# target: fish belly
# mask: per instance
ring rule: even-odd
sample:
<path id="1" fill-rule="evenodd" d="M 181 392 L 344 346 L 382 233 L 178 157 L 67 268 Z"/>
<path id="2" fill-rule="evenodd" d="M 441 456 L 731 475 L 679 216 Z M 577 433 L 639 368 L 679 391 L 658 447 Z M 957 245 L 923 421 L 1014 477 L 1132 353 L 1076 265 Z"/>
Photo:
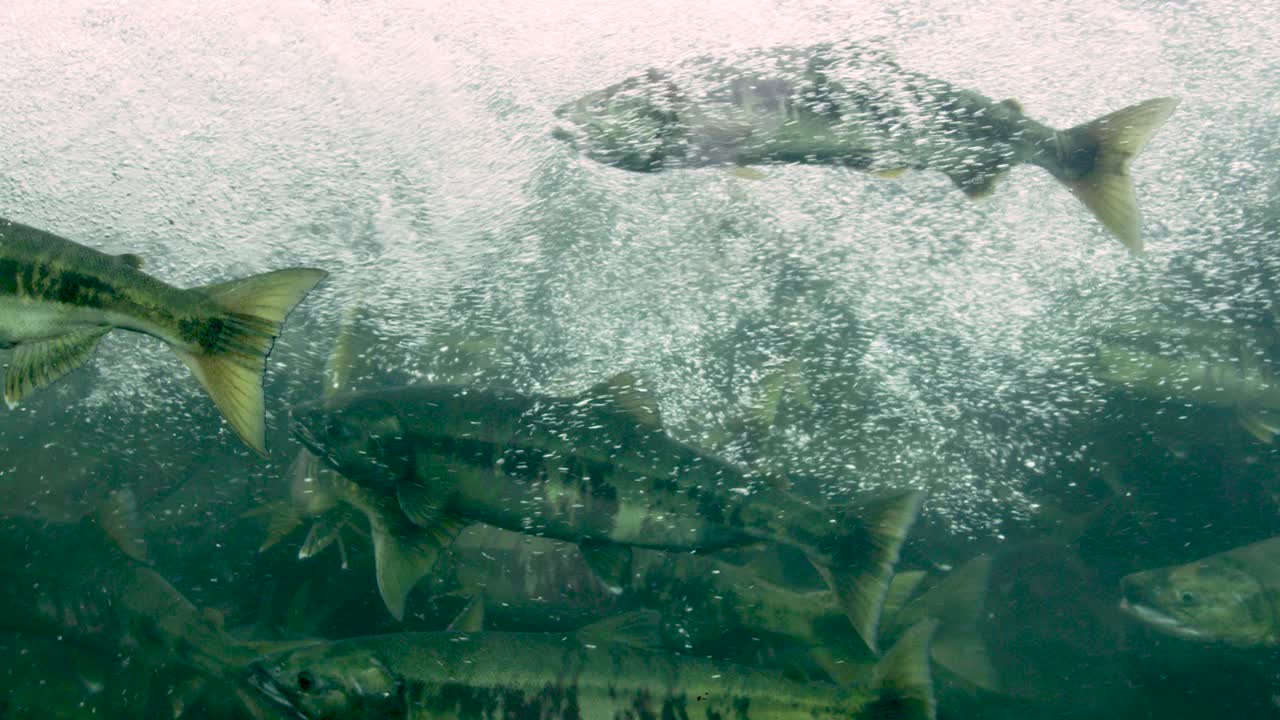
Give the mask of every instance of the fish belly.
<path id="1" fill-rule="evenodd" d="M 0 348 L 51 339 L 83 327 L 102 326 L 111 324 L 105 313 L 48 302 L 24 300 L 11 297 L 0 297 Z"/>

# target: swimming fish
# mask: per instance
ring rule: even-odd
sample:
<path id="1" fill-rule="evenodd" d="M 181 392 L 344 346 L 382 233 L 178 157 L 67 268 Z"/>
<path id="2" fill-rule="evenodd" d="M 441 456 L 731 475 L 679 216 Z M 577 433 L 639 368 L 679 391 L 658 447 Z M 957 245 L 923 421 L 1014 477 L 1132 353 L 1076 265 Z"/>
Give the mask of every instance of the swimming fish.
<path id="1" fill-rule="evenodd" d="M 827 683 L 794 681 L 772 672 L 703 659 L 654 652 L 656 628 L 649 614 L 628 614 L 591 626 L 571 635 L 553 633 L 450 632 L 393 634 L 323 643 L 268 657 L 254 667 L 249 681 L 266 697 L 304 719 L 449 717 L 458 720 L 497 720 L 511 718 L 539 718 L 543 720 L 600 720 L 620 718 L 675 718 L 692 717 L 785 720 L 873 718 L 877 720 L 926 720 L 936 716 L 927 653 L 935 622 L 923 623 L 910 631 L 881 660 L 870 684 L 845 687 Z"/>
<path id="2" fill-rule="evenodd" d="M 847 42 L 758 50 L 727 58 L 697 57 L 668 70 L 652 69 L 560 106 L 554 113 L 562 122 L 551 133 L 600 163 L 638 172 L 713 166 L 739 167 L 785 163 L 845 166 L 892 178 L 907 169 L 934 169 L 944 173 L 971 198 L 986 196 L 1012 167 L 1022 164 L 1040 165 L 1061 182 L 1133 253 L 1142 251 L 1141 221 L 1128 166 L 1179 103 L 1176 98 L 1154 98 L 1065 130 L 1054 129 L 1029 117 L 1015 100 L 998 101 L 899 66 L 886 52 Z"/>
<path id="3" fill-rule="evenodd" d="M 1095 364 L 1098 378 L 1157 399 L 1175 399 L 1232 410 L 1240 426 L 1260 441 L 1270 444 L 1280 429 L 1280 383 L 1271 360 L 1277 339 L 1272 332 L 1233 325 L 1185 321 L 1165 322 L 1150 321 L 1120 327 L 1117 335 L 1097 347 Z"/>
<path id="4" fill-rule="evenodd" d="M 1272 647 L 1280 645 L 1280 560 L 1280 538 L 1272 538 L 1180 565 L 1132 573 L 1121 580 L 1121 610 L 1146 625 L 1163 633 L 1199 642 L 1224 644 L 1239 647 Z"/>
<path id="5" fill-rule="evenodd" d="M 35 228 L 0 218 L 0 348 L 14 348 L 4 379 L 4 399 L 11 408 L 35 391 L 49 385 L 86 362 L 103 336 L 115 328 L 150 334 L 166 342 L 190 368 L 235 432 L 255 451 L 265 455 L 265 421 L 262 381 L 267 357 L 287 315 L 328 273 L 318 269 L 294 268 L 187 290 L 172 287 L 141 271 L 143 260 L 135 255 L 109 255 Z"/>
<path id="6" fill-rule="evenodd" d="M 768 478 L 756 478 L 740 468 L 672 439 L 663 429 L 656 404 L 637 379 L 626 372 L 573 397 L 533 395 L 500 388 L 429 385 L 344 394 L 293 408 L 293 434 L 312 452 L 352 482 L 381 493 L 394 492 L 404 513 L 418 525 L 451 534 L 472 521 L 577 543 L 588 563 L 619 592 L 632 567 L 631 546 L 670 551 L 712 551 L 770 541 L 802 549 L 833 591 L 842 609 L 870 648 L 875 649 L 879 616 L 902 542 L 917 517 L 923 498 L 917 491 L 898 492 L 858 506 L 818 507 L 793 495 Z"/>

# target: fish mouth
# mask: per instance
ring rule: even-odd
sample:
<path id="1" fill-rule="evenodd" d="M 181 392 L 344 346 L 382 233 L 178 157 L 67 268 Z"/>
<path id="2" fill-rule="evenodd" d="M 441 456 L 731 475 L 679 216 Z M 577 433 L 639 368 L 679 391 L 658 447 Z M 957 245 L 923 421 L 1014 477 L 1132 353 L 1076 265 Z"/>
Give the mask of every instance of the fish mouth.
<path id="1" fill-rule="evenodd" d="M 311 409 L 308 405 L 292 408 L 290 426 L 292 435 L 314 456 L 333 468 L 337 469 L 337 459 L 323 444 L 307 419 Z"/>
<path id="2" fill-rule="evenodd" d="M 1133 617 L 1143 623 L 1155 629 L 1170 635 L 1186 639 L 1204 639 L 1204 633 L 1189 627 L 1174 617 L 1149 606 L 1138 603 L 1132 603 L 1127 599 L 1122 599 L 1119 606 L 1121 611 Z"/>
<path id="3" fill-rule="evenodd" d="M 303 720 L 312 720 L 312 718 L 293 703 L 280 688 L 270 671 L 262 663 L 253 663 L 250 667 L 250 672 L 247 682 L 263 696 L 282 710 L 286 711 L 293 717 Z"/>

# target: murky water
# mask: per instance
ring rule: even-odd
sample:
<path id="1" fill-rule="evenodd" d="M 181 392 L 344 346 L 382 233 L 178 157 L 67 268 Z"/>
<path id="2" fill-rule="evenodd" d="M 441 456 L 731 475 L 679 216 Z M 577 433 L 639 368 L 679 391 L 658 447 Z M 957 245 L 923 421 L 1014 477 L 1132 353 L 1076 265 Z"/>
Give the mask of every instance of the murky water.
<path id="1" fill-rule="evenodd" d="M 847 502 L 912 488 L 926 497 L 897 569 L 928 571 L 925 588 L 981 553 L 994 559 L 979 628 L 1001 687 L 977 690 L 938 671 L 938 717 L 1212 717 L 1280 715 L 1271 642 L 1245 648 L 1161 633 L 1119 610 L 1123 575 L 1187 562 L 1276 535 L 1278 454 L 1266 439 L 1274 390 L 1276 274 L 1279 268 L 1280 13 L 1263 3 L 887 2 L 544 3 L 224 2 L 197 9 L 166 2 L 12 2 L 0 9 L 0 215 L 109 253 L 138 253 L 148 274 L 183 288 L 299 265 L 331 273 L 289 318 L 267 366 L 267 459 L 242 446 L 186 369 L 157 339 L 113 332 L 86 366 L 0 415 L 0 488 L 6 589 L 0 717 L 47 717 L 31 683 L 60 688 L 59 717 L 268 716 L 276 710 L 226 668 L 268 649 L 251 643 L 444 629 L 477 582 L 470 565 L 414 591 L 403 623 L 382 607 L 363 515 L 355 511 L 332 545 L 307 560 L 296 559 L 314 516 L 291 522 L 289 407 L 321 396 L 323 368 L 345 322 L 355 348 L 350 387 L 456 382 L 568 397 L 625 370 L 645 379 L 669 435 L 712 456 L 791 479 L 794 492 L 815 501 Z M 1132 165 L 1148 252 L 1133 258 L 1042 168 L 1017 166 L 989 199 L 971 203 L 938 171 L 885 179 L 837 167 L 761 166 L 761 178 L 719 167 L 633 174 L 591 162 L 550 136 L 554 108 L 625 77 L 692 57 L 847 40 L 887 47 L 902 66 L 996 98 L 1015 98 L 1031 118 L 1064 129 L 1150 97 L 1178 96 L 1179 107 Z M 524 607 L 490 612 L 489 630 L 558 630 L 627 608 L 566 609 L 547 602 L 546 618 Z M 146 545 L 145 562 L 110 551 L 100 533 L 123 504 Z M 169 585 L 193 604 L 182 611 L 134 605 L 117 595 L 149 583 Z M 234 658 L 190 659 L 190 627 L 234 639 Z M 790 590 L 819 591 L 822 582 L 785 555 L 769 577 Z M 183 631 L 138 627 L 191 612 Z M 1134 358 L 1119 371 L 1099 358 Z"/>

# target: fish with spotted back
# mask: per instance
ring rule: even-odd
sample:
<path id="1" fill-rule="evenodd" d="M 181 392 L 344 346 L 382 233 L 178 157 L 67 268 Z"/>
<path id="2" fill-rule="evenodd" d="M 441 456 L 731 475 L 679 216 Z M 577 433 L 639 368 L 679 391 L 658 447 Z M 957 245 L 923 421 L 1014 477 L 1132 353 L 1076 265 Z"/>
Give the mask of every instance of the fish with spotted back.
<path id="1" fill-rule="evenodd" d="M 255 451 L 265 455 L 265 420 L 262 381 L 267 357 L 288 313 L 328 274 L 320 269 L 294 268 L 192 289 L 175 288 L 141 271 L 142 259 L 135 255 L 109 255 L 48 232 L 0 218 L 0 348 L 13 348 L 4 379 L 4 399 L 11 408 L 35 391 L 49 385 L 86 362 L 103 336 L 115 328 L 144 333 L 165 341 L 190 368 L 235 432 Z"/>
<path id="2" fill-rule="evenodd" d="M 556 633 L 452 632 L 393 634 L 323 643 L 267 657 L 251 668 L 249 680 L 265 698 L 306 720 L 418 718 L 450 718 L 458 720 L 613 720 L 624 718 L 720 718 L 784 720 L 932 720 L 936 712 L 927 653 L 936 622 L 930 620 L 911 629 L 880 661 L 869 683 L 843 687 L 823 682 L 795 682 L 777 673 L 709 660 L 654 652 L 657 631 L 651 614 L 623 615 L 567 635 Z"/>
<path id="3" fill-rule="evenodd" d="M 938 169 L 971 198 L 986 196 L 1012 167 L 1023 163 L 1043 167 L 1066 186 L 1122 244 L 1135 253 L 1142 251 L 1141 221 L 1128 166 L 1179 103 L 1169 97 L 1150 99 L 1069 129 L 1058 130 L 1030 118 L 1015 100 L 998 101 L 900 66 L 883 50 L 846 41 L 810 46 L 750 50 L 728 57 L 696 57 L 667 69 L 651 69 L 565 104 L 554 112 L 562 122 L 551 132 L 597 162 L 639 173 L 714 166 L 739 167 L 739 174 L 750 176 L 746 166 L 797 164 L 841 166 L 893 177 L 908 169 Z"/>
<path id="4" fill-rule="evenodd" d="M 293 408 L 293 433 L 311 452 L 350 481 L 396 501 L 406 517 L 447 545 L 462 526 L 476 522 L 576 543 L 590 566 L 619 593 L 630 582 L 633 547 L 680 552 L 707 552 L 762 543 L 780 543 L 801 549 L 826 581 L 843 611 L 870 648 L 875 649 L 879 618 L 902 543 L 919 512 L 923 495 L 914 491 L 896 492 L 859 505 L 819 506 L 793 495 L 776 479 L 755 474 L 673 439 L 663 428 L 656 403 L 637 378 L 625 372 L 574 396 L 540 395 L 493 387 L 428 385 L 341 394 Z M 419 565 L 417 577 L 430 568 Z"/>

